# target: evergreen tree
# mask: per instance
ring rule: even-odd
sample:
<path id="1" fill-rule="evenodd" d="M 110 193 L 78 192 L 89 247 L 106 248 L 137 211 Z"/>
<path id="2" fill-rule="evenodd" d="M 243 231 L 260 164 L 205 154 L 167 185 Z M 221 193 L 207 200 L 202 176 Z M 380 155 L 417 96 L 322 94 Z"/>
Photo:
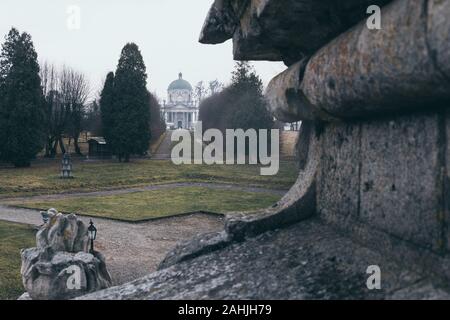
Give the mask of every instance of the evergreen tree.
<path id="1" fill-rule="evenodd" d="M 227 129 L 241 129 L 245 130 L 252 129 L 272 129 L 274 125 L 273 118 L 268 110 L 266 102 L 263 95 L 263 83 L 252 67 L 248 62 L 238 62 L 232 74 L 232 82 L 230 86 L 206 99 L 200 104 L 200 119 L 203 123 L 203 131 L 212 128 L 217 128 L 223 132 Z"/>
<path id="2" fill-rule="evenodd" d="M 230 128 L 240 128 L 246 130 L 251 128 L 256 130 L 261 129 L 269 129 L 273 127 L 274 123 L 273 118 L 268 110 L 266 102 L 263 95 L 263 85 L 262 81 L 248 62 L 244 61 L 240 62 L 237 62 L 235 69 L 232 74 L 231 95 L 235 97 L 234 102 L 228 115 Z"/>
<path id="3" fill-rule="evenodd" d="M 268 110 L 266 102 L 263 95 L 263 85 L 261 80 L 248 62 L 237 62 L 234 70 L 232 74 L 232 84 L 220 92 L 215 94 L 203 101 L 200 107 L 200 118 L 203 122 L 203 128 L 206 130 L 210 128 L 217 128 L 223 131 L 227 129 L 271 129 L 274 123 L 273 118 Z"/>
<path id="4" fill-rule="evenodd" d="M 0 56 L 0 89 L 1 93 L 0 110 L 0 154 L 1 160 L 13 163 L 16 167 L 24 167 L 29 166 L 30 162 L 43 147 L 45 143 L 45 105 L 42 91 L 36 52 L 30 35 L 26 33 L 20 34 L 17 29 L 12 28 L 5 39 Z"/>
<path id="5" fill-rule="evenodd" d="M 254 94 L 258 96 L 262 96 L 263 86 L 262 81 L 256 73 L 250 63 L 246 61 L 240 61 L 236 62 L 235 69 L 232 73 L 232 81 L 231 88 L 236 91 L 242 93 L 250 93 Z"/>
<path id="6" fill-rule="evenodd" d="M 148 151 L 150 138 L 150 99 L 149 94 L 146 88 L 147 82 L 146 68 L 141 54 L 137 45 L 133 43 L 128 43 L 123 49 L 119 61 L 115 75 L 113 101 L 111 111 L 111 122 L 114 126 L 110 127 L 109 136 L 109 143 L 114 154 L 118 155 L 120 162 L 123 158 L 128 163 L 131 154 L 143 155 Z"/>
<path id="7" fill-rule="evenodd" d="M 114 98 L 114 73 L 110 72 L 107 76 L 100 97 L 100 107 L 102 126 L 102 131 L 103 135 L 108 142 L 112 141 L 111 135 L 111 131 L 114 126 L 113 119 L 112 111 Z"/>

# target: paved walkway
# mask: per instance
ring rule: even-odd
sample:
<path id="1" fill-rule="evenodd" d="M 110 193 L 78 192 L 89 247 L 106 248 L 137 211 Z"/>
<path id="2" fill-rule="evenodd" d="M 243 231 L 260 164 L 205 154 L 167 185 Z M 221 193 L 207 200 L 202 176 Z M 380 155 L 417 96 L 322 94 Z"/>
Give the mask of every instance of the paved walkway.
<path id="1" fill-rule="evenodd" d="M 107 265 L 115 285 L 122 284 L 156 271 L 158 265 L 170 249 L 179 241 L 188 239 L 198 234 L 217 231 L 223 229 L 223 218 L 200 214 L 196 214 L 188 216 L 175 217 L 137 224 L 113 221 L 107 219 L 95 218 L 94 222 L 98 229 L 98 240 L 95 247 L 104 254 L 107 260 Z M 0 205 L 0 220 L 28 224 L 37 226 L 43 223 L 39 212 L 34 210 L 18 209 Z M 90 218 L 80 217 L 86 224 Z"/>

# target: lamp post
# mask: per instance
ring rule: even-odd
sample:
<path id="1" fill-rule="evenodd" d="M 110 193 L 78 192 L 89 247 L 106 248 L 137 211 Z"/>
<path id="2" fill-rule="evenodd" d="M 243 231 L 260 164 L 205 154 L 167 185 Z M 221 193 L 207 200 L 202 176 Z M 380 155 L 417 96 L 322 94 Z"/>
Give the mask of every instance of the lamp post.
<path id="1" fill-rule="evenodd" d="M 69 154 L 67 153 L 65 153 L 62 160 L 61 171 L 61 179 L 69 179 L 73 178 L 72 173 L 72 169 L 73 169 L 72 165 L 72 161 Z"/>
<path id="2" fill-rule="evenodd" d="M 92 254 L 94 254 L 94 240 L 96 240 L 97 230 L 95 226 L 94 225 L 92 220 L 90 220 L 90 224 L 88 228 L 88 237 L 90 241 L 90 248 L 89 252 Z"/>

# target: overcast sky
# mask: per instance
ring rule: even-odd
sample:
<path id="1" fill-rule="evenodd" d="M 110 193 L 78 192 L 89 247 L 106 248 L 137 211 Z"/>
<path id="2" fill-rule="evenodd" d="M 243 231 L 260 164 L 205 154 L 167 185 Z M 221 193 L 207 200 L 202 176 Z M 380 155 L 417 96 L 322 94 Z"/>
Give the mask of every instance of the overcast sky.
<path id="1" fill-rule="evenodd" d="M 213 0 L 196 0 L 192 1 L 180 0 L 0 0 L 0 39 L 2 43 L 4 37 L 12 26 L 31 34 L 40 60 L 44 60 L 61 65 L 66 64 L 86 74 L 94 91 L 98 91 L 108 71 L 114 71 L 116 67 L 122 47 L 128 42 L 135 42 L 140 48 L 146 64 L 149 77 L 148 88 L 162 99 L 166 99 L 166 91 L 169 83 L 177 78 L 179 72 L 183 72 L 184 78 L 194 85 L 201 80 L 207 81 L 217 79 L 225 83 L 229 82 L 233 65 L 231 41 L 215 46 L 198 44 L 198 37 L 208 10 Z M 254 64 L 265 84 L 274 76 L 285 68 L 283 63 L 259 62 Z M 75 21 L 67 10 L 74 5 L 81 9 L 80 29 L 70 29 L 67 23 Z"/>

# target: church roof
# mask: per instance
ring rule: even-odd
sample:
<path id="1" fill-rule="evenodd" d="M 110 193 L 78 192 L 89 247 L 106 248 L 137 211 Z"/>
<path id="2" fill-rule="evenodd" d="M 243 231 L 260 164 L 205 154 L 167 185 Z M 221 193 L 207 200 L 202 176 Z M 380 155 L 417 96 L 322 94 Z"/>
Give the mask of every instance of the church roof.
<path id="1" fill-rule="evenodd" d="M 190 83 L 182 78 L 182 73 L 179 74 L 179 79 L 176 80 L 172 82 L 169 86 L 168 90 L 188 90 L 192 91 L 192 87 Z"/>

